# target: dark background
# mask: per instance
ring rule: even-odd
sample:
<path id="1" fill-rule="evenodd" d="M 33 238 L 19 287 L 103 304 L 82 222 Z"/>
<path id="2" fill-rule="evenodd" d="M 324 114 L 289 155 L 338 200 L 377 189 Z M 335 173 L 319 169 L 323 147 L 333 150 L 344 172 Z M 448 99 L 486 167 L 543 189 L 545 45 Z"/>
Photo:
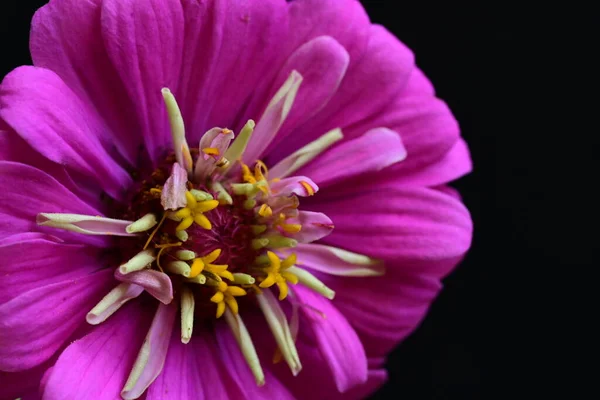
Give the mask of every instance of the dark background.
<path id="1" fill-rule="evenodd" d="M 598 153 L 592 139 L 600 133 L 597 125 L 588 125 L 586 120 L 597 113 L 598 101 L 574 94 L 573 88 L 597 93 L 585 75 L 598 48 L 597 39 L 588 47 L 584 41 L 598 36 L 596 15 L 581 9 L 572 19 L 563 8 L 551 10 L 548 4 L 526 11 L 521 3 L 493 2 L 410 2 L 366 0 L 362 1 L 373 21 L 385 25 L 415 52 L 417 63 L 435 84 L 438 95 L 448 103 L 460 123 L 465 138 L 471 149 L 476 171 L 456 184 L 473 216 L 475 229 L 473 248 L 463 264 L 445 280 L 445 288 L 420 328 L 391 354 L 388 364 L 390 380 L 373 398 L 378 399 L 447 399 L 494 398 L 505 392 L 518 399 L 527 387 L 537 386 L 535 394 L 565 381 L 552 366 L 560 356 L 565 340 L 549 338 L 577 325 L 576 309 L 566 305 L 573 297 L 586 296 L 584 286 L 596 265 L 597 229 L 586 235 L 586 228 L 598 226 L 595 163 Z M 0 6 L 0 49 L 2 53 L 0 77 L 18 65 L 31 63 L 28 51 L 28 31 L 32 14 L 46 1 L 4 0 Z M 559 277 L 560 283 L 549 284 L 546 277 Z M 575 348 L 575 341 L 569 341 L 567 353 Z M 576 296 L 568 294 L 573 287 L 581 293 Z"/>

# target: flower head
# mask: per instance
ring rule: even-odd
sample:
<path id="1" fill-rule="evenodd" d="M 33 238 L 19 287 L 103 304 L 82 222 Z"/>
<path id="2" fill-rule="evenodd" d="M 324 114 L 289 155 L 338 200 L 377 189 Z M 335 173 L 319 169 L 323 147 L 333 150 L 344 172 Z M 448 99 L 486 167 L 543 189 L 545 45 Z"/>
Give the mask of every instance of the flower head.
<path id="1" fill-rule="evenodd" d="M 32 388 L 48 398 L 116 397 L 157 399 L 228 398 L 361 398 L 384 382 L 383 360 L 388 351 L 415 328 L 440 289 L 440 279 L 456 265 L 470 246 L 471 224 L 467 210 L 446 183 L 470 171 L 469 154 L 450 111 L 433 94 L 430 83 L 414 65 L 412 54 L 384 29 L 370 24 L 360 4 L 354 0 L 236 1 L 146 0 L 54 0 L 37 12 L 32 23 L 31 49 L 35 67 L 19 67 L 0 84 L 1 197 L 0 202 L 0 343 L 0 381 L 11 380 L 18 395 Z"/>

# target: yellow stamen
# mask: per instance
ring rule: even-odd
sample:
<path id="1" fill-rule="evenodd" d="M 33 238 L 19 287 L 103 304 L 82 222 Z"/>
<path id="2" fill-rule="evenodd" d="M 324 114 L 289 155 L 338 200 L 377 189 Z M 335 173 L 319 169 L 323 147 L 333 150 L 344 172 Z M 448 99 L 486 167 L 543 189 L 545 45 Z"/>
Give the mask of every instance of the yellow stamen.
<path id="1" fill-rule="evenodd" d="M 191 266 L 190 277 L 191 278 L 195 277 L 198 275 L 202 272 L 205 266 L 204 261 L 200 258 L 195 258 Z"/>
<path id="2" fill-rule="evenodd" d="M 262 204 L 258 212 L 259 215 L 263 217 L 268 218 L 272 216 L 272 209 L 266 204 Z"/>
<path id="3" fill-rule="evenodd" d="M 192 224 L 194 221 L 194 217 L 193 219 L 190 215 L 189 217 L 184 218 L 181 222 L 176 228 L 176 231 L 180 231 L 188 229 Z"/>
<path id="4" fill-rule="evenodd" d="M 299 224 L 283 224 L 281 226 L 284 231 L 288 233 L 297 233 L 301 231 L 302 226 Z"/>

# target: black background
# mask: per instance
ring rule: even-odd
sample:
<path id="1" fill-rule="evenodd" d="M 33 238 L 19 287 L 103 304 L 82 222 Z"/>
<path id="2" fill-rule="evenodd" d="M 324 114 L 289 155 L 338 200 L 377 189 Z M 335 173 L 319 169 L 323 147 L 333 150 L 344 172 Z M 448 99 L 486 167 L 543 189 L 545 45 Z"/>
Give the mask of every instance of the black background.
<path id="1" fill-rule="evenodd" d="M 505 391 L 519 398 L 517 386 L 540 382 L 536 392 L 556 386 L 548 373 L 564 342 L 549 337 L 576 324 L 576 311 L 567 305 L 569 288 L 581 289 L 598 263 L 594 261 L 598 233 L 584 234 L 586 227 L 598 226 L 595 166 L 597 147 L 592 144 L 600 132 L 597 125 L 588 126 L 584 120 L 597 113 L 598 101 L 574 94 L 573 88 L 595 93 L 592 82 L 584 77 L 598 45 L 586 46 L 583 41 L 597 36 L 595 14 L 581 10 L 571 19 L 563 8 L 550 9 L 549 4 L 527 10 L 520 3 L 494 2 L 411 2 L 364 0 L 364 4 L 373 22 L 384 24 L 415 52 L 416 60 L 435 85 L 438 95 L 449 104 L 471 149 L 476 170 L 456 184 L 472 214 L 475 228 L 473 247 L 463 264 L 445 280 L 445 288 L 420 328 L 391 354 L 387 365 L 391 380 L 373 397 L 377 399 L 446 399 L 493 398 Z M 29 64 L 28 41 L 29 24 L 33 13 L 44 1 L 2 1 L 0 8 L 1 77 L 20 64 Z M 546 277 L 559 277 L 560 284 L 548 284 Z M 540 329 L 548 317 L 551 322 L 548 329 Z"/>

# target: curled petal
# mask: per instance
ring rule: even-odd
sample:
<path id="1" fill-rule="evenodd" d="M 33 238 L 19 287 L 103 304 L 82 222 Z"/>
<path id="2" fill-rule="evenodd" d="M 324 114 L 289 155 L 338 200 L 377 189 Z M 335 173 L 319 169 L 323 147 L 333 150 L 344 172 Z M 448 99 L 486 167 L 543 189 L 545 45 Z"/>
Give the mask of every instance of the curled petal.
<path id="1" fill-rule="evenodd" d="M 126 400 L 131 400 L 139 398 L 161 372 L 163 368 L 175 319 L 178 309 L 178 305 L 174 302 L 168 305 L 159 304 L 157 311 L 125 385 L 121 393 L 122 398 Z"/>
<path id="2" fill-rule="evenodd" d="M 86 316 L 86 321 L 90 324 L 97 325 L 103 322 L 113 314 L 128 301 L 139 296 L 144 291 L 143 287 L 133 284 L 125 283 L 121 283 L 108 293 Z"/>
<path id="3" fill-rule="evenodd" d="M 359 277 L 376 276 L 380 276 L 385 273 L 384 266 L 382 261 L 365 255 L 348 251 L 340 248 L 318 244 L 307 244 L 300 243 L 292 250 L 297 256 L 298 262 L 295 264 L 307 267 L 313 270 L 336 276 Z"/>
<path id="4" fill-rule="evenodd" d="M 288 219 L 288 223 L 297 224 L 301 224 L 301 230 L 298 232 L 293 234 L 293 238 L 302 243 L 310 243 L 318 240 L 328 235 L 333 231 L 334 226 L 332 221 L 326 214 L 308 211 L 300 211 L 297 218 Z"/>
<path id="5" fill-rule="evenodd" d="M 233 132 L 230 130 L 217 127 L 211 129 L 204 134 L 200 141 L 199 147 L 200 155 L 196 162 L 195 173 L 195 178 L 200 181 L 206 179 L 214 170 L 218 161 L 224 156 L 234 136 Z"/>
<path id="6" fill-rule="evenodd" d="M 295 194 L 299 196 L 305 197 L 314 195 L 320 188 L 309 178 L 305 176 L 295 176 L 293 177 L 285 178 L 273 183 L 271 186 L 271 190 L 275 196 L 282 196 L 287 197 Z"/>
<path id="7" fill-rule="evenodd" d="M 170 177 L 168 178 L 163 187 L 161 194 L 161 204 L 165 210 L 174 210 L 186 206 L 186 199 L 185 194 L 187 190 L 186 186 L 188 179 L 186 170 L 181 167 L 178 163 L 174 163 L 172 169 Z"/>
<path id="8" fill-rule="evenodd" d="M 122 274 L 118 268 L 114 273 L 115 279 L 120 281 L 133 284 L 140 286 L 163 304 L 169 304 L 173 299 L 173 291 L 171 281 L 168 275 L 158 271 L 147 269 L 139 271 L 135 271 L 127 274 Z"/>
<path id="9" fill-rule="evenodd" d="M 404 160 L 408 155 L 398 133 L 386 128 L 377 128 L 369 131 L 357 138 L 338 145 L 303 168 L 302 173 L 309 176 L 322 187 L 334 183 L 355 177 L 361 174 L 379 171 L 387 167 Z"/>
<path id="10" fill-rule="evenodd" d="M 335 143 L 342 139 L 343 135 L 341 129 L 335 129 L 328 132 L 314 141 L 303 147 L 279 162 L 268 171 L 271 178 L 285 178 L 299 169 L 312 160 Z"/>
<path id="11" fill-rule="evenodd" d="M 104 235 L 127 236 L 135 236 L 135 233 L 127 233 L 127 227 L 134 221 L 128 221 L 101 217 L 76 214 L 50 213 L 39 213 L 36 219 L 37 225 L 61 229 L 89 235 Z"/>
<path id="12" fill-rule="evenodd" d="M 251 338 L 239 314 L 235 314 L 228 310 L 226 310 L 224 315 L 227 323 L 244 357 L 254 376 L 257 386 L 263 386 L 265 382 L 264 375 L 257 353 Z"/>
<path id="13" fill-rule="evenodd" d="M 284 358 L 288 364 L 294 377 L 301 371 L 302 367 L 290 328 L 285 315 L 279 303 L 270 290 L 266 290 L 256 296 L 259 305 L 265 317 L 278 346 L 281 351 Z"/>
<path id="14" fill-rule="evenodd" d="M 304 78 L 294 69 L 290 74 L 288 78 L 273 97 L 256 125 L 254 132 L 254 141 L 250 143 L 242 158 L 248 163 L 252 163 L 259 158 L 261 152 L 274 138 L 287 117 L 290 111 L 299 88 Z"/>

